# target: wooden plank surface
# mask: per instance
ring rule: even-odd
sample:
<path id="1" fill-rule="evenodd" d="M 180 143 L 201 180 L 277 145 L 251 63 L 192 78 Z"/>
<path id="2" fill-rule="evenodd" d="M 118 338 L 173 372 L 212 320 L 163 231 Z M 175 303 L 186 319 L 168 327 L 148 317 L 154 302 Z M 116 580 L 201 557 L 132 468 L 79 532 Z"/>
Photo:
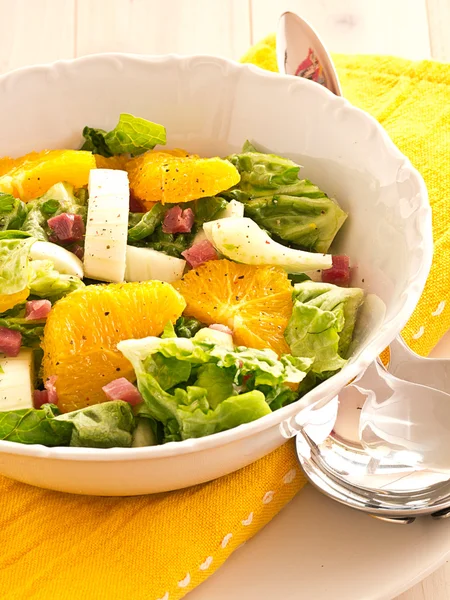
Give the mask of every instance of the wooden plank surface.
<path id="1" fill-rule="evenodd" d="M 376 53 L 396 55 L 414 59 L 431 58 L 426 0 L 313 0 L 251 0 L 252 10 L 252 31 L 254 39 L 259 39 L 275 28 L 278 15 L 287 10 L 295 12 L 310 22 L 317 30 L 332 51 L 346 53 Z M 449 0 L 440 0 L 447 3 Z"/>
<path id="2" fill-rule="evenodd" d="M 17 67 L 99 52 L 118 51 L 142 53 L 209 53 L 238 59 L 250 44 L 275 30 L 278 17 L 284 10 L 292 10 L 308 19 L 333 51 L 351 53 L 374 53 L 393 54 L 413 59 L 431 58 L 450 61 L 450 0 L 163 0 L 0 0 L 0 20 L 3 25 L 0 52 L 0 73 Z M 450 600 L 450 567 L 448 563 L 410 590 L 396 600 Z M 450 333 L 435 351 L 437 355 L 450 356 Z"/>
<path id="3" fill-rule="evenodd" d="M 172 0 L 168 1 L 152 0 L 77 0 L 76 55 L 80 56 L 86 54 L 110 51 L 120 51 L 150 54 L 177 53 L 185 54 L 202 53 L 219 55 L 238 59 L 248 47 L 250 37 L 249 5 L 247 0 L 213 0 Z"/>
<path id="4" fill-rule="evenodd" d="M 0 49 L 0 73 L 27 65 L 49 62 L 58 59 L 74 57 L 74 22 L 75 0 L 0 0 L 0 22 L 2 26 L 2 37 Z"/>

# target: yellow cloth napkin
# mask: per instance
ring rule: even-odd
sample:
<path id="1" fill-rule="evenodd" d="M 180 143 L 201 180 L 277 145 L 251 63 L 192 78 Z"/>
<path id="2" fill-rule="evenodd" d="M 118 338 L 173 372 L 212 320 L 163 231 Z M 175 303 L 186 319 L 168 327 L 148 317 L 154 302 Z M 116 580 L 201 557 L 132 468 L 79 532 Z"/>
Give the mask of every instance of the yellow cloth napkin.
<path id="1" fill-rule="evenodd" d="M 264 526 L 294 495 L 306 482 L 297 467 L 292 441 L 267 457 L 236 473 L 213 482 L 182 491 L 139 498 L 101 498 L 73 496 L 36 489 L 0 477 L 0 597 L 15 600 L 177 600 L 205 579 L 221 565 L 234 549 Z M 404 332 L 405 338 L 416 351 L 426 355 L 450 325 L 450 307 L 447 302 L 450 291 L 449 233 L 450 211 L 450 66 L 426 61 L 415 63 L 388 57 L 355 57 L 335 56 L 345 97 L 377 117 L 398 145 L 425 177 L 434 211 L 435 259 L 430 279 L 417 309 Z M 249 52 L 244 60 L 276 71 L 274 38 L 270 37 Z"/>

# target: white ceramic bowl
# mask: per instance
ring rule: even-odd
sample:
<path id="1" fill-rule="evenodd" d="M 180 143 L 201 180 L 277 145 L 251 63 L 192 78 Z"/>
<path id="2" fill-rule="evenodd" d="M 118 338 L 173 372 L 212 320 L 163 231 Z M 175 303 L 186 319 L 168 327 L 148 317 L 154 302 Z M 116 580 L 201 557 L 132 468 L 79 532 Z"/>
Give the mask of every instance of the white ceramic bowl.
<path id="1" fill-rule="evenodd" d="M 356 267 L 353 284 L 381 297 L 387 310 L 382 311 L 379 304 L 368 301 L 362 316 L 355 351 L 346 368 L 295 403 L 254 422 L 213 436 L 155 447 L 128 449 L 47 448 L 0 441 L 0 474 L 42 487 L 69 492 L 98 495 L 134 495 L 170 490 L 204 482 L 239 469 L 278 447 L 295 431 L 295 417 L 303 407 L 327 403 L 380 353 L 404 326 L 420 297 L 430 266 L 432 254 L 431 218 L 424 181 L 373 118 L 316 84 L 298 78 L 283 76 L 214 57 L 143 56 L 108 54 L 22 69 L 0 78 L 0 155 L 14 156 L 45 148 L 79 148 L 84 125 L 111 129 L 122 112 L 128 112 L 166 125 L 169 147 L 182 147 L 202 155 L 226 155 L 240 150 L 247 138 L 259 147 L 288 157 L 305 166 L 302 173 L 337 199 L 350 215 L 332 250 L 347 253 Z"/>

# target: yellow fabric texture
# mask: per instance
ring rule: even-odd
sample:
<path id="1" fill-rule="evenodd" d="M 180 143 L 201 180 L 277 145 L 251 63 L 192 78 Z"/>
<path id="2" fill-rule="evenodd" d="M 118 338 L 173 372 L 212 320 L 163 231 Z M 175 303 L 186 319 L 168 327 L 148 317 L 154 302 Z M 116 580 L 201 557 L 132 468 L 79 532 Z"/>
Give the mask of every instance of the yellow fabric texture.
<path id="1" fill-rule="evenodd" d="M 41 490 L 0 477 L 0 597 L 17 600 L 178 600 L 213 573 L 237 547 L 263 527 L 306 483 L 298 468 L 293 443 L 289 442 L 268 456 L 236 473 L 213 482 L 177 492 L 137 498 L 102 498 L 75 496 Z M 394 58 L 375 56 L 335 56 L 344 94 L 350 101 L 368 111 L 380 121 L 400 148 L 425 177 L 434 213 L 433 222 L 436 250 L 432 272 L 421 301 L 403 334 L 414 350 L 426 355 L 450 325 L 450 307 L 447 302 L 450 291 L 449 229 L 450 219 L 450 66 L 426 61 L 415 63 Z M 249 51 L 243 60 L 276 71 L 274 40 L 272 35 Z"/>

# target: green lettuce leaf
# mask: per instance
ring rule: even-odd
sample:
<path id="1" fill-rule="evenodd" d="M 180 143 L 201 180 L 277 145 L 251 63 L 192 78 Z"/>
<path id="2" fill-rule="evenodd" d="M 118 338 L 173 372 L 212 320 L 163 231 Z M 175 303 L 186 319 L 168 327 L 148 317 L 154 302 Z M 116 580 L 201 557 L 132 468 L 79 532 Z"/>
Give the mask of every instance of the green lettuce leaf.
<path id="1" fill-rule="evenodd" d="M 21 232 L 13 231 L 0 232 L 0 295 L 10 295 L 22 291 L 28 286 L 29 272 L 28 265 L 29 261 L 28 258 L 31 245 L 37 240 Z"/>
<path id="2" fill-rule="evenodd" d="M 326 254 L 334 238 L 348 216 L 338 204 L 310 181 L 298 179 L 300 166 L 287 159 L 271 154 L 267 154 L 246 150 L 242 153 L 232 155 L 227 158 L 239 170 L 241 177 L 239 184 L 232 190 L 222 194 L 228 199 L 235 199 L 245 204 L 245 215 L 251 218 L 276 238 L 305 250 L 311 250 Z M 249 147 L 244 145 L 245 150 Z"/>
<path id="3" fill-rule="evenodd" d="M 47 220 L 62 213 L 77 214 L 81 215 L 84 221 L 86 220 L 87 209 L 84 199 L 75 195 L 73 186 L 67 183 L 57 183 L 48 190 L 42 197 L 27 203 L 27 215 L 22 226 L 22 230 L 27 232 L 38 240 L 43 241 L 48 241 L 51 231 L 47 224 Z"/>
<path id="4" fill-rule="evenodd" d="M 70 446 L 98 448 L 131 447 L 135 422 L 133 412 L 129 404 L 119 400 L 99 404 L 61 415 L 57 416 L 54 420 L 62 423 L 69 424 L 73 427 L 70 439 Z"/>
<path id="5" fill-rule="evenodd" d="M 78 277 L 59 273 L 54 267 L 52 261 L 46 260 L 33 260 L 28 262 L 29 278 L 29 286 L 31 296 L 36 296 L 40 298 L 46 298 L 53 302 L 57 300 L 71 292 L 84 286 L 84 283 Z"/>
<path id="6" fill-rule="evenodd" d="M 194 214 L 194 221 L 197 228 L 202 226 L 206 222 L 216 219 L 220 212 L 225 209 L 228 203 L 225 199 L 219 196 L 214 197 L 205 197 L 182 205 L 182 209 L 191 208 Z"/>
<path id="7" fill-rule="evenodd" d="M 105 132 L 104 130 L 85 127 L 83 131 L 85 142 L 81 149 L 88 150 L 106 157 L 122 154 L 129 154 L 136 156 L 154 148 L 157 144 L 166 145 L 166 130 L 162 125 L 156 124 L 144 119 L 126 113 L 122 113 L 115 128 L 109 132 Z"/>
<path id="8" fill-rule="evenodd" d="M 243 146 L 242 151 L 243 153 L 254 152 L 258 152 L 258 151 L 254 145 L 248 140 L 246 140 Z"/>
<path id="9" fill-rule="evenodd" d="M 163 390 L 155 378 L 145 372 L 141 372 L 138 378 L 139 389 L 144 399 L 149 413 L 164 424 L 164 442 L 176 441 L 193 438 L 201 437 L 229 429 L 261 417 L 271 412 L 263 393 L 256 390 L 225 399 L 212 409 L 207 399 L 207 390 L 196 386 L 187 386 L 186 389 L 175 388 L 172 394 Z"/>
<path id="10" fill-rule="evenodd" d="M 136 426 L 132 435 L 132 447 L 145 447 L 159 444 L 158 443 L 158 427 L 157 422 L 153 418 L 142 415 L 136 415 L 135 420 Z"/>
<path id="11" fill-rule="evenodd" d="M 26 444 L 41 444 L 47 446 L 64 446 L 69 444 L 72 434 L 73 424 L 70 422 L 57 420 L 58 408 L 52 405 L 43 405 L 41 409 L 25 409 L 14 411 L 0 412 L 0 440 L 4 440 Z"/>
<path id="12" fill-rule="evenodd" d="M 27 215 L 27 211 L 25 203 L 9 194 L 6 194 L 0 191 L 0 231 L 11 230 L 20 230 L 24 222 Z"/>
<path id="13" fill-rule="evenodd" d="M 356 322 L 358 311 L 364 299 L 364 291 L 359 288 L 343 288 L 332 284 L 310 281 L 294 286 L 293 300 L 313 306 L 317 307 L 324 311 L 331 311 L 339 316 L 340 337 L 339 344 L 339 352 L 345 358 L 351 343 Z"/>
<path id="14" fill-rule="evenodd" d="M 302 283 L 300 282 L 311 280 L 311 278 L 305 273 L 301 273 L 297 274 L 290 274 L 289 273 L 288 278 L 293 284 Z"/>
<path id="15" fill-rule="evenodd" d="M 274 387 L 266 386 L 260 386 L 259 388 L 265 395 L 266 401 L 270 407 L 272 411 L 274 411 L 295 401 L 301 394 L 283 385 L 279 385 Z"/>
<path id="16" fill-rule="evenodd" d="M 211 408 L 215 409 L 221 402 L 228 398 L 237 394 L 234 388 L 234 374 L 232 369 L 219 368 L 215 363 L 209 363 L 199 367 L 197 373 L 197 377 L 195 385 L 206 390 L 207 394 L 208 402 Z"/>
<path id="17" fill-rule="evenodd" d="M 244 152 L 240 154 L 234 154 L 226 158 L 236 167 L 242 177 L 238 187 L 241 190 L 252 195 L 256 192 L 269 192 L 276 189 L 280 186 L 291 184 L 297 182 L 300 166 L 290 160 L 273 154 L 266 154 L 258 152 Z"/>
<path id="18" fill-rule="evenodd" d="M 262 226 L 274 237 L 293 244 L 304 250 L 312 250 L 326 254 L 337 232 L 345 221 L 347 216 L 338 205 L 323 193 L 321 198 L 310 198 L 306 196 L 274 195 L 251 199 L 245 205 L 245 214 Z M 311 182 L 303 181 L 298 183 L 309 186 Z M 302 186 L 296 185 L 297 189 Z"/>
<path id="19" fill-rule="evenodd" d="M 294 356 L 308 357 L 314 360 L 312 372 L 319 375 L 328 376 L 340 369 L 346 364 L 346 355 L 351 342 L 356 321 L 358 309 L 363 300 L 364 292 L 358 288 L 342 288 L 330 284 L 305 281 L 295 285 L 293 295 L 294 303 L 292 315 L 285 332 L 285 337 Z"/>
<path id="20" fill-rule="evenodd" d="M 130 213 L 129 227 L 128 232 L 128 243 L 132 245 L 134 243 L 150 236 L 154 233 L 156 227 L 161 224 L 168 209 L 168 208 L 160 203 L 156 203 L 148 212 L 142 214 L 136 213 Z"/>
<path id="21" fill-rule="evenodd" d="M 182 258 L 182 252 L 187 249 L 192 245 L 195 233 L 186 233 L 174 234 L 164 233 L 161 226 L 158 226 L 153 234 L 148 238 L 139 242 L 132 243 L 132 245 L 142 245 L 177 258 Z"/>
<path id="22" fill-rule="evenodd" d="M 191 208 L 194 213 L 194 225 L 191 233 L 185 234 L 174 234 L 164 233 L 162 226 L 164 217 L 170 206 L 164 206 L 160 203 L 155 204 L 148 213 L 130 213 L 128 236 L 128 245 L 143 246 L 180 258 L 182 252 L 191 246 L 197 231 L 206 221 L 214 220 L 226 207 L 228 202 L 220 197 L 209 197 L 182 204 L 183 209 Z"/>
<path id="23" fill-rule="evenodd" d="M 129 340 L 119 343 L 118 348 L 132 364 L 136 373 L 138 386 L 145 402 L 147 414 L 164 424 L 164 442 L 208 435 L 255 419 L 272 411 L 259 387 L 273 387 L 302 382 L 313 360 L 283 355 L 280 360 L 272 350 L 258 350 L 241 347 L 230 349 L 194 336 L 190 339 L 173 337 L 175 330 L 166 328 L 163 338 L 150 337 L 139 340 Z"/>
<path id="24" fill-rule="evenodd" d="M 5 327 L 20 332 L 22 336 L 22 346 L 33 348 L 39 347 L 40 341 L 43 335 L 45 320 L 29 320 L 25 318 L 25 305 L 21 304 L 6 312 L 0 315 L 0 327 Z"/>
<path id="25" fill-rule="evenodd" d="M 29 288 L 31 297 L 48 298 L 52 302 L 73 291 L 85 285 L 78 277 L 59 273 L 54 267 L 52 261 L 46 260 L 29 260 L 30 247 L 37 240 L 26 232 L 16 231 L 5 231 L 0 233 L 0 295 L 10 295 Z M 25 334 L 23 329 L 24 325 L 22 315 L 15 312 L 1 315 L 1 318 L 10 320 L 11 328 L 18 330 Z"/>
<path id="26" fill-rule="evenodd" d="M 197 332 L 203 328 L 207 326 L 196 319 L 192 317 L 186 317 L 182 316 L 177 319 L 175 324 L 174 331 L 174 337 L 179 337 L 190 338 L 194 337 Z"/>
<path id="27" fill-rule="evenodd" d="M 167 390 L 179 384 L 188 380 L 191 374 L 191 363 L 178 360 L 176 357 L 167 357 L 159 353 L 155 353 L 148 357 L 144 362 L 144 370 L 156 379 L 163 390 Z"/>
<path id="28" fill-rule="evenodd" d="M 114 155 L 109 148 L 105 140 L 107 133 L 105 130 L 98 128 L 92 128 L 86 125 L 83 130 L 82 134 L 85 139 L 85 141 L 80 150 L 90 151 L 95 154 L 98 154 L 105 157 L 110 157 Z"/>

